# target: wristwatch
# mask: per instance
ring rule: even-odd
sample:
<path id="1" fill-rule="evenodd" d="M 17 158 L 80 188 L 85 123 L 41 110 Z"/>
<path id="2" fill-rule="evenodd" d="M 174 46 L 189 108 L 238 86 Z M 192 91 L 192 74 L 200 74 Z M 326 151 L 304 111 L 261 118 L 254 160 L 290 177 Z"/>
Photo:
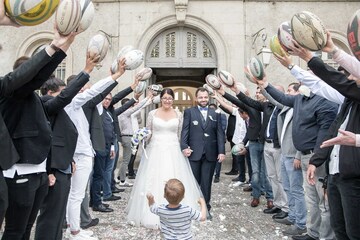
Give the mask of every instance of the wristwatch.
<path id="1" fill-rule="evenodd" d="M 294 66 L 294 64 L 290 64 L 286 67 L 290 70 L 292 70 L 292 69 Z"/>
<path id="2" fill-rule="evenodd" d="M 58 51 L 60 51 L 60 48 L 59 48 L 53 44 L 50 44 L 50 48 L 54 49 L 53 50 L 57 52 Z"/>

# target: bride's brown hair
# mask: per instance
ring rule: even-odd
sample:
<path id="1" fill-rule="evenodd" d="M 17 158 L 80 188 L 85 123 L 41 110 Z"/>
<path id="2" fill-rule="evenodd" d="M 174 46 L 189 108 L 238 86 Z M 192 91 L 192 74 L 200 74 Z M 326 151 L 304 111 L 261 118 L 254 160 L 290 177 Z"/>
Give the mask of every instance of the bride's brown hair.
<path id="1" fill-rule="evenodd" d="M 168 94 L 172 96 L 174 99 L 174 93 L 172 89 L 170 88 L 164 88 L 161 92 L 160 94 L 160 98 L 162 98 L 164 94 Z"/>

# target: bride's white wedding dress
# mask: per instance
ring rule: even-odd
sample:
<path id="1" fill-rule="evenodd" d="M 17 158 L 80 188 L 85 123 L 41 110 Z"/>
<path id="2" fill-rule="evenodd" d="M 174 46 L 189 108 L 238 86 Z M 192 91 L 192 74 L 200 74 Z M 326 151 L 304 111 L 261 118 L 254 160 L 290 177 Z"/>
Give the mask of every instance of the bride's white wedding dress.
<path id="1" fill-rule="evenodd" d="M 166 121 L 160 118 L 156 117 L 156 110 L 152 110 L 149 114 L 147 127 L 151 128 L 152 134 L 149 142 L 143 155 L 138 169 L 136 178 L 126 210 L 127 212 L 127 221 L 131 224 L 144 227 L 157 229 L 160 225 L 158 216 L 150 212 L 146 195 L 148 193 L 153 193 L 156 204 L 167 203 L 164 197 L 164 188 L 166 181 L 172 178 L 177 178 L 184 184 L 185 190 L 185 196 L 181 204 L 185 204 L 194 208 L 200 211 L 200 207 L 197 202 L 202 195 L 196 180 L 193 175 L 188 159 L 184 157 L 180 148 L 179 139 L 180 131 L 182 124 L 182 114 L 178 111 L 178 117 Z"/>

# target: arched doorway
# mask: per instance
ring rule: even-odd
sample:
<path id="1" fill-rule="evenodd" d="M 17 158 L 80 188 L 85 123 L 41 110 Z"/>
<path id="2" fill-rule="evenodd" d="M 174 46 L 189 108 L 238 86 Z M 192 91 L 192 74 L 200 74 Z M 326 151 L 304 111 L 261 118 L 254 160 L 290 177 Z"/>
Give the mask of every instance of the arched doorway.
<path id="1" fill-rule="evenodd" d="M 146 52 L 145 61 L 145 65 L 152 68 L 154 74 L 149 84 L 161 84 L 165 87 L 170 87 L 179 94 L 180 99 L 176 106 L 182 111 L 194 104 L 194 94 L 196 89 L 204 84 L 206 75 L 216 72 L 217 66 L 217 55 L 214 47 L 211 42 L 203 33 L 191 28 L 182 26 L 165 30 L 152 39 Z M 186 95 L 186 99 L 181 98 Z"/>

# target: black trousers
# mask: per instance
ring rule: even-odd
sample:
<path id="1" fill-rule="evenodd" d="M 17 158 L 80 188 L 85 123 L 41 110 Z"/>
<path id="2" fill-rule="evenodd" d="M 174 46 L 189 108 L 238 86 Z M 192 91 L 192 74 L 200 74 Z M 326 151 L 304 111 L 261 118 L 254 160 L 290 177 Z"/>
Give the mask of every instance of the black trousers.
<path id="1" fill-rule="evenodd" d="M 0 229 L 1 229 L 3 221 L 5 216 L 6 210 L 8 206 L 8 192 L 7 185 L 3 176 L 3 173 L 1 169 L 0 170 Z"/>
<path id="2" fill-rule="evenodd" d="M 190 165 L 195 178 L 197 181 L 199 185 L 204 196 L 205 201 L 208 209 L 209 211 L 211 208 L 210 201 L 211 197 L 212 177 L 213 177 L 217 161 L 208 161 L 205 156 L 205 154 L 203 154 L 201 159 L 197 161 L 190 161 Z"/>
<path id="3" fill-rule="evenodd" d="M 66 207 L 70 188 L 71 180 L 71 174 L 66 174 L 59 171 L 55 171 L 56 182 L 54 186 L 50 187 L 48 193 L 43 202 L 40 209 L 40 214 L 37 219 L 35 237 L 36 240 L 46 240 L 50 239 L 55 240 L 62 240 L 62 232 L 63 220 L 65 216 L 66 212 Z"/>
<path id="4" fill-rule="evenodd" d="M 28 240 L 30 237 L 31 230 L 41 205 L 48 191 L 48 177 L 46 173 L 39 173 L 37 174 L 20 175 L 15 174 L 14 178 L 5 178 L 8 188 L 9 207 L 8 208 L 5 217 L 5 230 L 2 239 L 5 240 Z"/>
<path id="5" fill-rule="evenodd" d="M 360 230 L 359 226 L 360 220 L 360 179 L 358 178 L 343 179 L 339 173 L 334 175 L 329 175 L 328 184 L 328 196 L 329 204 L 331 215 L 331 225 L 338 240 L 359 239 L 360 235 Z"/>

